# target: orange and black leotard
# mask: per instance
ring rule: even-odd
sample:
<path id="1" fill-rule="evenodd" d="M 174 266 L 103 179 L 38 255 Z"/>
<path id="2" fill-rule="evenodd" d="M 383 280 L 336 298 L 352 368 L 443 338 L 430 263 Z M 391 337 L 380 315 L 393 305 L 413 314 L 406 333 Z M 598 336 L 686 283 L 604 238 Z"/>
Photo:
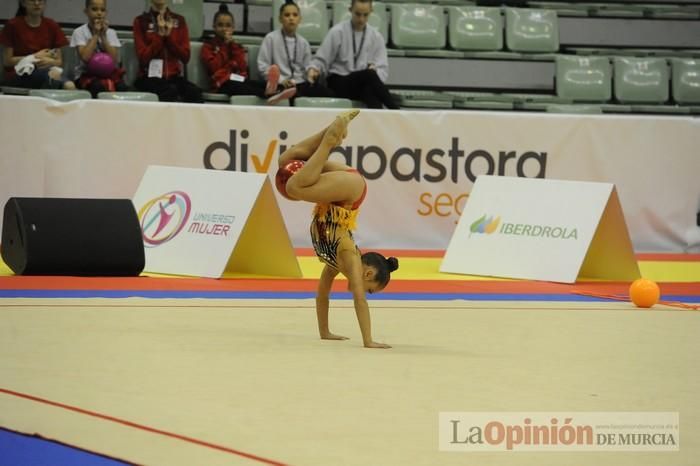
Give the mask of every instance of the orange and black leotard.
<path id="1" fill-rule="evenodd" d="M 360 197 L 348 209 L 337 203 L 327 204 L 316 204 L 310 229 L 313 247 L 316 254 L 320 261 L 337 270 L 339 265 L 337 261 L 340 251 L 349 250 L 360 255 L 359 250 L 355 244 L 352 233 L 356 225 L 356 219 L 360 206 L 366 195 L 367 188 L 366 184 Z M 354 168 L 347 171 L 357 172 Z"/>

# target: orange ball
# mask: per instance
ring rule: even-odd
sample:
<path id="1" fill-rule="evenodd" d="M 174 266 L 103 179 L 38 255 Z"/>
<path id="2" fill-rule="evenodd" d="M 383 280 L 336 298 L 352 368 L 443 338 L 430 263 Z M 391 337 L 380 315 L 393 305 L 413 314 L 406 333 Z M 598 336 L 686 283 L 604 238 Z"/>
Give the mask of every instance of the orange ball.
<path id="1" fill-rule="evenodd" d="M 641 278 L 634 281 L 630 286 L 629 293 L 631 301 L 637 306 L 641 308 L 648 308 L 653 306 L 659 302 L 660 296 L 660 289 L 657 283 L 651 280 Z"/>

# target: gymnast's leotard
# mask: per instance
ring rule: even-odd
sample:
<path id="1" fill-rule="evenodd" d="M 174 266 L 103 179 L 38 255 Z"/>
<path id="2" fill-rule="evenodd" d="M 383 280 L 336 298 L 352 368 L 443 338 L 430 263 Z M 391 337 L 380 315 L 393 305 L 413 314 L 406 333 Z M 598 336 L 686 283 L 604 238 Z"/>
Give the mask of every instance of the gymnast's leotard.
<path id="1" fill-rule="evenodd" d="M 337 203 L 329 204 L 316 204 L 310 230 L 314 250 L 320 261 L 337 270 L 339 265 L 337 261 L 340 251 L 349 250 L 359 255 L 360 251 L 355 244 L 351 231 L 354 229 L 359 208 L 366 195 L 367 188 L 366 183 L 360 198 L 353 203 L 350 209 L 345 208 Z M 354 168 L 346 171 L 357 172 Z"/>

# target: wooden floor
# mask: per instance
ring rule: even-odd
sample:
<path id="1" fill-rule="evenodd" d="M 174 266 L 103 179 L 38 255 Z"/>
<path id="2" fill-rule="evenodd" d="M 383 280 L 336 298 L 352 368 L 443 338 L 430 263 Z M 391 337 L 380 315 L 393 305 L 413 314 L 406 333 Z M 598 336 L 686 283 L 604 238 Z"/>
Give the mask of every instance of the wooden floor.
<path id="1" fill-rule="evenodd" d="M 331 312 L 331 330 L 352 338 L 339 343 L 317 339 L 313 299 L 72 299 L 0 298 L 0 426 L 18 432 L 33 433 L 128 462 L 150 465 L 233 465 L 282 464 L 317 466 L 342 465 L 558 465 L 697 465 L 700 457 L 700 337 L 700 312 L 661 307 L 643 310 L 623 302 L 372 300 L 374 339 L 394 345 L 390 350 L 362 349 L 351 300 L 334 300 Z M 679 452 L 649 453 L 592 452 L 578 453 L 450 453 L 438 451 L 438 415 L 444 411 L 542 412 L 679 411 L 681 440 Z"/>

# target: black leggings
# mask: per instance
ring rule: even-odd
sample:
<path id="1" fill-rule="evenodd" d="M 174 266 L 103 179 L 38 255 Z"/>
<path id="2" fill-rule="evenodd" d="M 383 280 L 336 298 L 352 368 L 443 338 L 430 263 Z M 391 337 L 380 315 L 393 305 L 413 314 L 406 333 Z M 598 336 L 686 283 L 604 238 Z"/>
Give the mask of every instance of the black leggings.
<path id="1" fill-rule="evenodd" d="M 266 82 L 246 79 L 244 82 L 230 80 L 225 82 L 219 89 L 218 93 L 230 96 L 239 95 L 254 95 L 261 98 L 266 98 L 270 96 L 265 96 Z"/>
<path id="2" fill-rule="evenodd" d="M 382 108 L 385 106 L 390 109 L 398 109 L 399 107 L 396 103 L 385 85 L 374 70 L 367 69 L 365 70 L 353 72 L 346 76 L 333 74 L 328 77 L 328 85 L 338 97 L 342 97 L 362 101 L 366 104 L 368 108 Z"/>
<path id="3" fill-rule="evenodd" d="M 328 87 L 324 86 L 317 82 L 313 84 L 307 82 L 303 82 L 296 85 L 297 92 L 295 97 L 335 97 L 335 95 Z"/>
<path id="4" fill-rule="evenodd" d="M 151 77 L 152 78 L 144 77 L 138 78 L 134 83 L 134 87 L 138 90 L 144 92 L 149 92 L 157 94 L 160 101 L 169 102 L 203 103 L 202 90 L 196 85 L 190 82 L 183 77 L 178 76 L 166 79 Z"/>
<path id="5" fill-rule="evenodd" d="M 87 90 L 90 92 L 93 98 L 97 98 L 99 93 L 102 92 L 108 91 L 107 87 L 103 83 L 101 79 L 95 79 L 86 86 L 78 85 L 79 88 Z M 128 91 L 128 87 L 123 81 L 119 81 L 114 84 L 115 90 L 117 92 L 121 92 Z"/>

